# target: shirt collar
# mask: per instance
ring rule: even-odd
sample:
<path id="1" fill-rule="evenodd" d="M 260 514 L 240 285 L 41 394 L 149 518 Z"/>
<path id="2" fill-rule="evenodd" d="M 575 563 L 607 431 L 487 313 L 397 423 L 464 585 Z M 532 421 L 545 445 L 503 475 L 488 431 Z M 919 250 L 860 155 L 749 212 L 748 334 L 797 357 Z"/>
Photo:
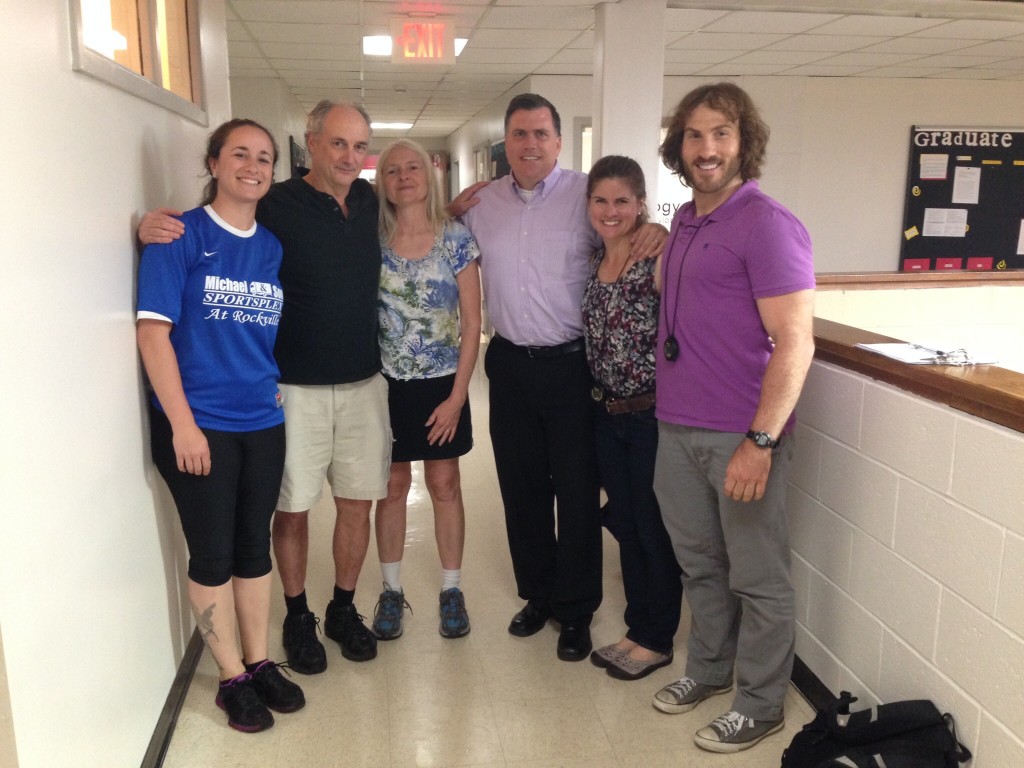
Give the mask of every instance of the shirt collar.
<path id="1" fill-rule="evenodd" d="M 759 182 L 755 179 L 749 179 L 742 184 L 725 202 L 710 213 L 703 217 L 705 221 L 723 221 L 730 218 L 743 208 L 748 198 L 759 192 Z M 695 222 L 700 218 L 696 214 L 696 207 L 691 201 L 690 205 L 689 221 Z"/>
<path id="2" fill-rule="evenodd" d="M 556 161 L 555 165 L 551 172 L 534 187 L 535 194 L 543 198 L 553 189 L 562 173 L 562 170 Z M 517 197 L 521 188 L 515 180 L 514 174 L 510 172 L 508 176 L 512 190 Z"/>

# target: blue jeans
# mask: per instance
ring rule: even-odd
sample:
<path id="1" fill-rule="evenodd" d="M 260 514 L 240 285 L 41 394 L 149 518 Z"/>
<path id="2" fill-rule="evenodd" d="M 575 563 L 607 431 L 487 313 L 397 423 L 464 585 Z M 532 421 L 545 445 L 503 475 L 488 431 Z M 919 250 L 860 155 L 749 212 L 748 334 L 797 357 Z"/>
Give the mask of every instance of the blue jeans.
<path id="1" fill-rule="evenodd" d="M 681 573 L 663 522 L 653 487 L 654 473 L 658 442 L 658 428 L 653 409 L 634 413 L 610 415 L 603 405 L 596 405 L 595 436 L 600 476 L 608 497 L 602 523 L 619 543 L 622 575 L 627 606 L 624 613 L 628 639 L 652 651 L 663 653 L 671 651 L 680 619 L 682 591 Z"/>

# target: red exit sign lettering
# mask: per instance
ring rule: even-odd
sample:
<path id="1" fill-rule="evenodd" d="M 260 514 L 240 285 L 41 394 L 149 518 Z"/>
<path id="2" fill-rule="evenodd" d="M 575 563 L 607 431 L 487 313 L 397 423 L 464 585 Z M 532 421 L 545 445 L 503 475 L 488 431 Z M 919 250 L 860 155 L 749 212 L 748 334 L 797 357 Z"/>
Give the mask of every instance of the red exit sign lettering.
<path id="1" fill-rule="evenodd" d="M 451 65 L 455 64 L 454 41 L 454 31 L 447 23 L 440 21 L 411 22 L 405 19 L 394 19 L 392 23 L 392 64 L 434 64 Z"/>

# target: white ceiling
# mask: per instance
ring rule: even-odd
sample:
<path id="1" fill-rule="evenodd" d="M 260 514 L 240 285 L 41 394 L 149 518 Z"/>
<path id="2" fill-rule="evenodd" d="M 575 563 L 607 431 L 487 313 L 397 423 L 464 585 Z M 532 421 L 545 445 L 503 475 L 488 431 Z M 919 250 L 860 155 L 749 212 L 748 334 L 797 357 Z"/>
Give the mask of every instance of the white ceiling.
<path id="1" fill-rule="evenodd" d="M 376 122 L 415 122 L 411 131 L 374 131 L 379 136 L 443 137 L 453 132 L 514 85 L 530 75 L 589 75 L 593 73 L 594 0 L 445 0 L 441 2 L 408 2 L 375 0 L 227 0 L 230 75 L 234 77 L 282 79 L 306 110 L 322 98 L 362 101 Z M 717 78 L 748 75 L 1024 80 L 1024 5 L 1018 0 L 828 0 L 784 3 L 759 0 L 740 2 L 687 2 L 669 0 L 665 23 L 665 74 Z M 429 13 L 455 26 L 456 36 L 470 39 L 453 67 L 420 71 L 362 54 L 361 37 L 370 34 L 389 35 L 391 17 Z"/>

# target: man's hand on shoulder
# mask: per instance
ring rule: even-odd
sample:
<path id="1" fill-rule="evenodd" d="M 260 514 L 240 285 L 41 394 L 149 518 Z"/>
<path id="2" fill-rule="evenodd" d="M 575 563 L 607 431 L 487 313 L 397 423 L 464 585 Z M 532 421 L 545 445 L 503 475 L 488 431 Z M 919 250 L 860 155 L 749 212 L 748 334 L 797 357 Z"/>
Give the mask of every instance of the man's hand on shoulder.
<path id="1" fill-rule="evenodd" d="M 660 224 L 648 222 L 638 227 L 631 237 L 631 255 L 637 260 L 641 260 L 656 257 L 662 253 L 668 236 L 668 230 Z"/>
<path id="2" fill-rule="evenodd" d="M 478 191 L 489 184 L 489 181 L 482 181 L 474 184 L 464 190 L 451 201 L 446 207 L 447 212 L 454 218 L 460 217 L 479 202 L 479 198 L 475 196 Z"/>
<path id="3" fill-rule="evenodd" d="M 184 232 L 184 224 L 175 216 L 181 216 L 183 212 L 179 210 L 167 208 L 159 208 L 145 213 L 138 227 L 138 237 L 143 245 L 158 243 L 165 244 L 179 239 Z"/>

